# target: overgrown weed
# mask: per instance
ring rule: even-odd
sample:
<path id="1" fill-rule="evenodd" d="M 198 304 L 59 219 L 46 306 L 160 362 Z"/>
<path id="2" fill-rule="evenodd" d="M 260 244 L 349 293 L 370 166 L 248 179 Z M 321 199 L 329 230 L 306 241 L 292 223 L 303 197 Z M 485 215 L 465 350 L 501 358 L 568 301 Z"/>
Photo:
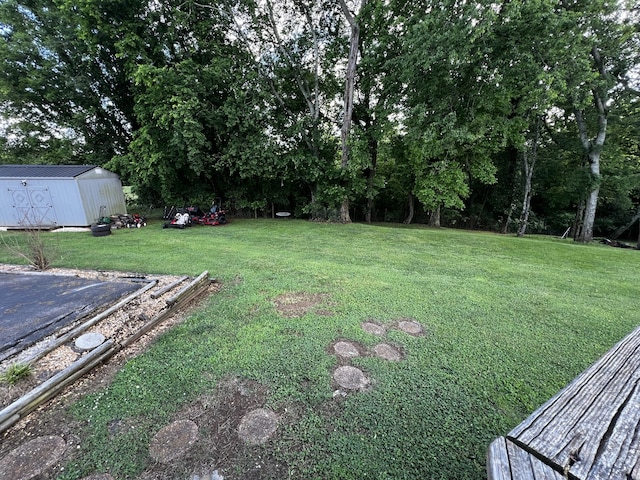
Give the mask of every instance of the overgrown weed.
<path id="1" fill-rule="evenodd" d="M 51 267 L 53 254 L 51 246 L 45 242 L 43 232 L 36 228 L 27 228 L 22 233 L 23 244 L 19 241 L 20 235 L 13 235 L 10 237 L 3 235 L 0 237 L 6 250 L 12 255 L 23 259 L 37 271 L 45 271 Z"/>
<path id="2" fill-rule="evenodd" d="M 30 365 L 21 363 L 15 363 L 11 364 L 5 372 L 1 374 L 0 379 L 10 385 L 16 385 L 20 381 L 31 376 L 32 374 L 32 369 Z"/>

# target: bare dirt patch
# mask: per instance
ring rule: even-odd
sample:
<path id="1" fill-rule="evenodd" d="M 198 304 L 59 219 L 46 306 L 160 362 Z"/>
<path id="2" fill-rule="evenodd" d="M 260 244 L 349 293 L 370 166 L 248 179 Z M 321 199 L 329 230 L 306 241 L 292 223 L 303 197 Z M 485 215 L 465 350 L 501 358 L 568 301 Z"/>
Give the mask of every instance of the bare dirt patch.
<path id="1" fill-rule="evenodd" d="M 234 377 L 221 380 L 212 392 L 204 394 L 186 406 L 176 415 L 175 420 L 190 420 L 198 426 L 199 433 L 196 441 L 181 457 L 168 464 L 158 463 L 152 466 L 140 476 L 138 480 L 177 479 L 218 478 L 217 475 L 230 479 L 241 478 L 251 480 L 287 477 L 287 466 L 278 462 L 270 455 L 268 447 L 269 439 L 278 435 L 277 431 L 270 422 L 264 423 L 265 428 L 259 432 L 260 442 L 246 442 L 240 435 L 241 430 L 256 433 L 252 428 L 243 427 L 243 420 L 254 411 L 269 411 L 269 418 L 277 418 L 278 424 L 290 421 L 291 412 L 273 412 L 264 409 L 269 392 L 265 386 L 254 381 Z"/>
<path id="2" fill-rule="evenodd" d="M 314 294 L 302 292 L 291 292 L 279 296 L 274 299 L 274 303 L 277 311 L 280 315 L 286 318 L 299 318 L 311 312 L 324 316 L 329 316 L 333 313 L 325 308 L 316 308 L 324 305 L 329 296 L 328 294 Z"/>

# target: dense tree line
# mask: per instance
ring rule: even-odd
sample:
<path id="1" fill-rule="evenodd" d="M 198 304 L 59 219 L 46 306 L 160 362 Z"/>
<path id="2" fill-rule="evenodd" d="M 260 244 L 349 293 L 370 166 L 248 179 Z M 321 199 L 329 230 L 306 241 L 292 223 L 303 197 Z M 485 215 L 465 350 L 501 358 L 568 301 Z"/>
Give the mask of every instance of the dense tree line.
<path id="1" fill-rule="evenodd" d="M 629 0 L 411 0 L 223 0 L 216 2 L 188 0 L 1 0 L 0 5 L 0 160 L 4 163 L 96 163 L 117 172 L 147 204 L 207 203 L 217 196 L 237 211 L 270 214 L 276 207 L 316 219 L 417 222 L 515 232 L 571 233 L 579 241 L 590 241 L 594 234 L 609 234 L 629 224 L 640 210 L 640 105 L 639 100 L 640 10 Z"/>

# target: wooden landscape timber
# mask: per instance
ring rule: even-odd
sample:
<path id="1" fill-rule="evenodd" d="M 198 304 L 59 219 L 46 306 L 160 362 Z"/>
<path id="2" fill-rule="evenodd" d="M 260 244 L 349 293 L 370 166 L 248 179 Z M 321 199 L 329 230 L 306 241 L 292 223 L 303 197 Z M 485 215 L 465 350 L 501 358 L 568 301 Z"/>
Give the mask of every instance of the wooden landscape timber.
<path id="1" fill-rule="evenodd" d="M 205 271 L 174 296 L 166 301 L 168 308 L 151 319 L 133 334 L 120 343 L 121 347 L 123 348 L 129 345 L 173 314 L 177 310 L 186 306 L 189 302 L 197 297 L 207 289 L 210 282 L 216 281 L 208 278 L 209 273 Z"/>
<path id="2" fill-rule="evenodd" d="M 145 323 L 132 334 L 118 342 L 109 339 L 50 378 L 0 411 L 0 434 L 7 430 L 39 406 L 52 398 L 65 388 L 94 368 L 103 363 L 120 351 L 129 346 L 145 334 L 186 306 L 194 299 L 205 292 L 213 281 L 208 278 L 209 273 L 205 271 L 193 281 L 175 295 L 166 301 L 166 308 Z M 70 332 L 63 337 L 67 342 L 73 338 L 70 334 L 75 332 L 76 335 L 86 330 L 83 326 L 96 323 L 95 318 L 105 318 L 108 310 L 112 314 L 116 305 L 120 308 L 126 304 L 125 300 L 140 294 L 140 290 L 133 294 L 93 319 Z M 158 283 L 154 281 L 142 289 L 146 291 Z M 173 283 L 174 287 L 180 283 Z"/>
<path id="3" fill-rule="evenodd" d="M 75 338 L 102 320 L 128 304 L 133 300 L 152 288 L 157 284 L 157 280 L 152 280 L 146 285 L 126 297 L 102 312 L 63 335 L 53 339 L 47 344 L 43 345 L 38 351 L 25 358 L 20 358 L 21 363 L 31 364 L 43 357 L 57 348 Z"/>
<path id="4" fill-rule="evenodd" d="M 640 327 L 638 327 L 555 396 L 545 403 L 506 436 L 496 439 L 489 448 L 487 456 L 487 474 L 489 480 L 516 480 L 565 479 L 588 480 L 615 479 L 628 480 L 640 478 L 640 439 L 638 435 L 640 424 Z"/>
<path id="5" fill-rule="evenodd" d="M 186 295 L 189 295 L 189 293 L 200 288 L 203 283 L 209 282 L 208 278 L 209 272 L 205 271 L 191 282 L 184 287 L 172 297 L 166 300 L 167 305 L 171 305 L 177 302 Z"/>
<path id="6" fill-rule="evenodd" d="M 159 298 L 160 296 L 176 287 L 178 285 L 185 281 L 190 277 L 187 276 L 182 276 L 173 282 L 160 289 L 159 289 L 151 294 L 151 298 Z"/>

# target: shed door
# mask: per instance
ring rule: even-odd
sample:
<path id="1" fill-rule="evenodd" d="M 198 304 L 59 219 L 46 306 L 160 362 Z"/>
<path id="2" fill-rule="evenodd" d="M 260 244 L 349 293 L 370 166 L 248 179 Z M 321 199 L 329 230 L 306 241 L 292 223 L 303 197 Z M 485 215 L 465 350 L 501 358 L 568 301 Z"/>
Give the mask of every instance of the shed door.
<path id="1" fill-rule="evenodd" d="M 23 188 L 10 190 L 13 200 L 13 204 L 18 225 L 26 227 L 31 226 L 51 226 L 56 225 L 56 218 L 49 189 L 45 187 L 40 187 L 32 188 L 27 187 Z"/>

